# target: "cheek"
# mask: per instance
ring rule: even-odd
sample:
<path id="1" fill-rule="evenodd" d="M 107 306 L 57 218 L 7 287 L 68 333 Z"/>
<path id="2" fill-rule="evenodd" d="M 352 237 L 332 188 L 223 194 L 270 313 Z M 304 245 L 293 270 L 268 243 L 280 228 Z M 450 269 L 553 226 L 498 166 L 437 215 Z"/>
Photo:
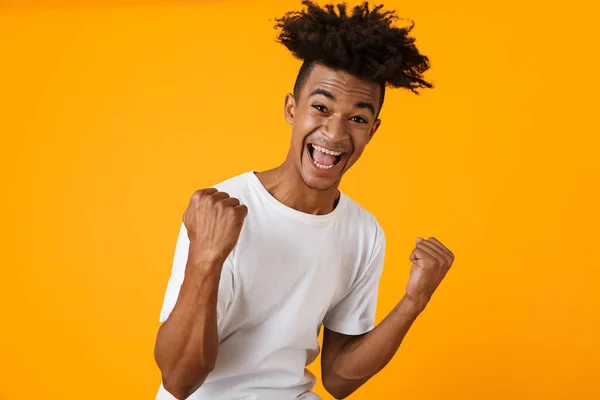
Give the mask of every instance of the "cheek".
<path id="1" fill-rule="evenodd" d="M 323 123 L 322 118 L 316 116 L 311 113 L 305 113 L 307 114 L 303 114 L 301 120 L 300 118 L 299 125 L 300 129 L 306 133 L 311 131 Z"/>
<path id="2" fill-rule="evenodd" d="M 358 156 L 362 153 L 369 141 L 368 136 L 368 132 L 361 131 L 354 134 L 352 136 L 354 148 L 354 155 Z"/>
<path id="3" fill-rule="evenodd" d="M 305 138 L 317 129 L 322 123 L 320 119 L 314 116 L 305 114 L 298 117 L 295 122 L 294 127 L 295 140 L 299 141 L 304 142 Z"/>

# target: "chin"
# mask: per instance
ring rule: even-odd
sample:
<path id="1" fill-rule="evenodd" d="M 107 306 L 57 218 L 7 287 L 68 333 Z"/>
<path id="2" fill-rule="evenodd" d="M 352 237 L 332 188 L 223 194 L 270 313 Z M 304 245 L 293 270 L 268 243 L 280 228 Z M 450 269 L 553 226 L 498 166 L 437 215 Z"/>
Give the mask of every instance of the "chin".
<path id="1" fill-rule="evenodd" d="M 325 179 L 308 174 L 304 173 L 301 173 L 302 180 L 307 187 L 313 190 L 320 191 L 326 191 L 337 185 L 339 183 L 339 179 L 335 180 L 329 179 Z"/>

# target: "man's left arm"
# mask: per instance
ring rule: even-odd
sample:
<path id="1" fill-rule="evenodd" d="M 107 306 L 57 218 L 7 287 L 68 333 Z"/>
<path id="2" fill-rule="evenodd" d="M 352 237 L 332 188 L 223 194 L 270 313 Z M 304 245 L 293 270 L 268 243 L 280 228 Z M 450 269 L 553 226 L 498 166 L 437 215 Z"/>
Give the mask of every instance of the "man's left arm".
<path id="1" fill-rule="evenodd" d="M 416 246 L 409 258 L 412 263 L 410 275 L 405 294 L 393 310 L 372 330 L 360 336 L 344 335 L 325 328 L 324 334 L 322 358 L 322 376 L 323 384 L 327 391 L 339 400 L 347 397 L 385 367 L 395 354 L 413 323 L 425 308 L 437 288 L 454 262 L 454 254 L 435 238 L 423 239 L 418 237 Z"/>

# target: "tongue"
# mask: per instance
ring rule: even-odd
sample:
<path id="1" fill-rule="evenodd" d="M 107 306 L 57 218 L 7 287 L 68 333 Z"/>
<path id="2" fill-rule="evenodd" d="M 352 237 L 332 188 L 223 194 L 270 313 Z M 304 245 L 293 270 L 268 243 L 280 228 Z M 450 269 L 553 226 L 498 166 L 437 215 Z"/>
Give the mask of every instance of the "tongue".
<path id="1" fill-rule="evenodd" d="M 327 166 L 334 164 L 336 157 L 332 155 L 325 154 L 315 149 L 313 152 L 313 160 L 322 165 Z"/>

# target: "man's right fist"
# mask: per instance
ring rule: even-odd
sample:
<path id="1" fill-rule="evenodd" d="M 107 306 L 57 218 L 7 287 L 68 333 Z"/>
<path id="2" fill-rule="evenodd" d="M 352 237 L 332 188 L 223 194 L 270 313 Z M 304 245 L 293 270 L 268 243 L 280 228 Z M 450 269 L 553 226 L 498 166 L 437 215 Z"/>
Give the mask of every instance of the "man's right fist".
<path id="1" fill-rule="evenodd" d="M 213 188 L 196 191 L 192 196 L 188 208 L 184 211 L 183 219 L 190 241 L 190 254 L 199 262 L 223 264 L 237 242 L 240 234 L 243 223 L 248 211 L 246 205 L 241 205 L 238 199 L 230 197 L 227 193 L 221 192 Z"/>

